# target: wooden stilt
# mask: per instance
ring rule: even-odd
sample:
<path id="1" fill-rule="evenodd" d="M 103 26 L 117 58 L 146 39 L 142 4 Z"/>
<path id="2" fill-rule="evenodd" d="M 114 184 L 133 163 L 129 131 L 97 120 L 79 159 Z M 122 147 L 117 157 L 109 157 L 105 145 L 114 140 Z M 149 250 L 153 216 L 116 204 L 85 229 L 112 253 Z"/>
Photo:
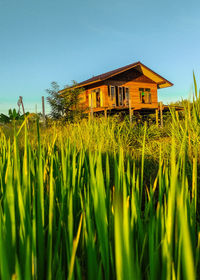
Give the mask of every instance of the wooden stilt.
<path id="1" fill-rule="evenodd" d="M 93 109 L 91 107 L 90 118 L 93 119 L 94 114 L 93 113 Z"/>
<path id="2" fill-rule="evenodd" d="M 179 121 L 179 116 L 178 111 L 175 111 L 177 121 Z"/>
<path id="3" fill-rule="evenodd" d="M 93 110 L 91 110 L 90 115 L 90 119 L 92 120 L 94 116 Z"/>
<path id="4" fill-rule="evenodd" d="M 107 118 L 107 109 L 104 109 L 104 114 L 106 120 Z"/>
<path id="5" fill-rule="evenodd" d="M 158 109 L 155 110 L 156 116 L 156 124 L 158 127 Z"/>
<path id="6" fill-rule="evenodd" d="M 160 102 L 160 126 L 163 127 L 163 109 L 162 102 Z"/>
<path id="7" fill-rule="evenodd" d="M 91 119 L 93 119 L 93 94 L 91 94 L 91 110 L 90 111 Z"/>
<path id="8" fill-rule="evenodd" d="M 130 93 L 129 96 L 129 115 L 130 123 L 132 123 L 132 115 L 131 104 Z"/>
<path id="9" fill-rule="evenodd" d="M 133 117 L 133 109 L 130 109 L 129 113 L 130 115 L 130 123 L 132 123 Z"/>

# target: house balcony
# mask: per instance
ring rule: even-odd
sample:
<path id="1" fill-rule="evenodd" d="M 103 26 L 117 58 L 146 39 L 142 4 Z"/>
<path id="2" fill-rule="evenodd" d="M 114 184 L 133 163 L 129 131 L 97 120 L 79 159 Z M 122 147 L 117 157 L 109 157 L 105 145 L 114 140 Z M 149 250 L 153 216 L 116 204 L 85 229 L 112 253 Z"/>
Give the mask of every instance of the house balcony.
<path id="1" fill-rule="evenodd" d="M 158 109 L 159 105 L 158 101 L 153 103 L 146 104 L 144 103 L 138 103 L 133 105 L 129 107 L 129 105 L 117 106 L 113 106 L 95 107 L 91 107 L 87 109 L 86 113 L 88 113 L 92 111 L 95 112 L 102 112 L 106 110 L 117 111 L 125 111 L 130 109 L 133 110 L 142 110 L 149 109 L 154 110 Z"/>

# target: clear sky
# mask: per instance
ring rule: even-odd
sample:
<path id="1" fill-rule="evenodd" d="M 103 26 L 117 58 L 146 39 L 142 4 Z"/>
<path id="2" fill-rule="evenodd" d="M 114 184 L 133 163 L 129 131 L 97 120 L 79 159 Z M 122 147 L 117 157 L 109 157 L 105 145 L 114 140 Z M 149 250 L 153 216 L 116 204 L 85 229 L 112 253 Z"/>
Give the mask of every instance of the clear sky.
<path id="1" fill-rule="evenodd" d="M 45 89 L 50 87 L 51 81 L 57 81 L 61 88 L 73 80 L 79 82 L 91 77 L 137 61 L 140 61 L 174 84 L 171 88 L 159 90 L 159 99 L 166 103 L 188 97 L 192 89 L 193 81 L 192 74 L 194 69 L 198 82 L 200 71 L 200 1 L 166 0 L 82 0 L 0 0 L 0 113 L 7 113 L 8 109 L 16 107 L 19 95 L 23 96 L 25 111 L 34 111 L 36 103 L 39 112 L 41 108 L 41 95 L 46 96 Z"/>

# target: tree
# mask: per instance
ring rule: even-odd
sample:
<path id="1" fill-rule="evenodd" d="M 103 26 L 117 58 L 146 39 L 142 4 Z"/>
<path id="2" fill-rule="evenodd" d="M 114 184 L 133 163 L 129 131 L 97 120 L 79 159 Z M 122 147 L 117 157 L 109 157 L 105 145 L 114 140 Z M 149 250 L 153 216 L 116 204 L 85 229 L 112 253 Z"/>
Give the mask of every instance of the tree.
<path id="1" fill-rule="evenodd" d="M 51 108 L 51 112 L 50 114 L 53 119 L 59 119 L 63 117 L 64 113 L 64 102 L 63 98 L 60 98 L 59 95 L 59 86 L 56 81 L 51 83 L 51 87 L 50 89 L 46 89 L 46 93 L 47 92 L 49 96 L 47 97 L 47 101 L 49 104 Z"/>
<path id="2" fill-rule="evenodd" d="M 51 108 L 51 112 L 50 114 L 52 118 L 58 120 L 58 119 L 65 120 L 74 120 L 78 118 L 82 115 L 83 110 L 81 109 L 80 102 L 80 95 L 84 89 L 76 88 L 73 87 L 77 84 L 74 80 L 72 86 L 66 86 L 65 92 L 61 94 L 59 92 L 59 86 L 56 81 L 51 83 L 51 88 L 46 90 L 49 96 L 47 97 L 47 101 L 49 104 Z"/>
<path id="3" fill-rule="evenodd" d="M 8 114 L 8 116 L 4 114 L 0 114 L 0 122 L 4 123 L 8 123 L 14 120 L 23 120 L 25 116 L 26 116 L 30 113 L 27 112 L 26 114 L 20 115 L 20 113 L 16 111 L 15 107 L 12 111 L 12 109 L 9 109 Z"/>

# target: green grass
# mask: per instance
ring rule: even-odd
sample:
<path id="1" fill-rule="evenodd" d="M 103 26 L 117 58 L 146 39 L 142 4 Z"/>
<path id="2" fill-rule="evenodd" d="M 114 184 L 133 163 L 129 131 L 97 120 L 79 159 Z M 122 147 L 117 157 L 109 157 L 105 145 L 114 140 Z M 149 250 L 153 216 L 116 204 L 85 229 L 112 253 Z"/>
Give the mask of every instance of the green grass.
<path id="1" fill-rule="evenodd" d="M 126 122 L 119 123 L 114 120 L 98 120 L 91 123 L 84 122 L 69 125 L 64 129 L 56 126 L 49 129 L 39 128 L 39 124 L 33 123 L 27 127 L 27 119 L 20 127 L 12 130 L 11 137 L 2 131 L 0 137 L 0 279 L 152 279 L 197 279 L 200 272 L 199 255 L 200 251 L 199 180 L 200 106 L 199 97 L 196 96 L 191 110 L 186 107 L 184 118 L 180 119 L 176 113 L 171 111 L 172 125 L 162 129 L 145 125 L 139 128 Z"/>

